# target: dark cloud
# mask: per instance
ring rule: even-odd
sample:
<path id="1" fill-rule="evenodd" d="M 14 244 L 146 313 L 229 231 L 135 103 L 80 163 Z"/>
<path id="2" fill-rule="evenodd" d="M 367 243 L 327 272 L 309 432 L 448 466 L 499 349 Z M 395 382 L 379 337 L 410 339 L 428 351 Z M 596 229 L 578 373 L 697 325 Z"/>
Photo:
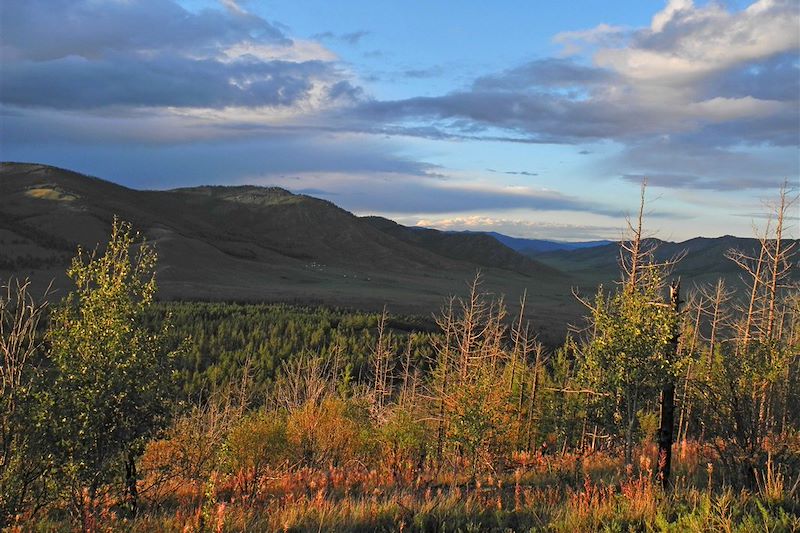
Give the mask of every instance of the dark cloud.
<path id="1" fill-rule="evenodd" d="M 292 41 L 273 25 L 259 17 L 244 12 L 224 11 L 207 9 L 196 13 L 188 11 L 172 0 L 152 0 L 99 2 L 90 0 L 26 0 L 22 1 L 3 2 L 1 18 L 0 49 L 5 60 L 23 60 L 46 61 L 73 56 L 96 60 L 110 53 L 135 52 L 144 54 L 169 50 L 173 53 L 189 51 L 196 56 L 213 52 L 224 46 L 244 42 L 253 42 L 291 45 Z"/>
<path id="2" fill-rule="evenodd" d="M 283 134 L 270 138 L 244 139 L 176 144 L 157 144 L 85 145 L 79 150 L 72 144 L 50 144 L 45 154 L 36 144 L 4 145 L 4 159 L 24 161 L 34 161 L 68 168 L 137 188 L 163 189 L 204 184 L 239 184 L 278 185 L 305 194 L 330 198 L 343 208 L 363 213 L 474 213 L 489 210 L 516 209 L 558 211 L 579 211 L 611 216 L 623 215 L 617 208 L 550 191 L 483 186 L 469 187 L 443 178 L 437 167 L 405 158 L 397 154 L 391 144 L 368 141 L 358 142 L 332 142 L 329 138 L 304 135 L 290 136 Z"/>
<path id="3" fill-rule="evenodd" d="M 358 30 L 360 31 L 351 32 L 342 34 L 338 37 L 342 40 L 352 45 L 358 44 L 362 39 L 370 34 L 370 32 L 365 30 Z"/>
<path id="4" fill-rule="evenodd" d="M 630 88 L 610 82 L 602 87 L 594 87 L 595 83 L 606 76 L 599 71 L 589 84 L 568 91 L 558 86 L 559 79 L 534 85 L 538 77 L 525 77 L 509 70 L 510 80 L 500 75 L 478 79 L 470 89 L 433 97 L 416 97 L 394 101 L 366 101 L 357 108 L 356 115 L 363 120 L 399 125 L 405 122 L 434 121 L 432 127 L 450 134 L 479 133 L 500 130 L 516 133 L 519 141 L 563 143 L 610 140 L 620 141 L 625 143 L 650 136 L 668 134 L 691 137 L 706 145 L 733 145 L 741 143 L 784 145 L 796 145 L 800 142 L 798 124 L 800 120 L 800 91 L 794 91 L 794 101 L 783 109 L 767 112 L 754 113 L 750 118 L 740 118 L 739 108 L 745 112 L 755 97 L 736 102 L 723 101 L 725 97 L 708 97 L 709 102 L 694 113 L 687 112 L 690 102 L 676 109 L 667 105 L 654 105 L 631 94 L 631 98 L 609 98 L 606 94 L 631 92 Z M 747 93 L 746 83 L 756 83 L 760 86 L 775 85 L 784 97 L 790 97 L 791 90 L 785 90 L 784 80 L 796 66 L 762 70 L 758 81 L 749 80 L 738 88 L 740 94 Z M 726 82 L 731 91 L 737 77 L 729 77 Z M 716 111 L 715 106 L 726 105 L 733 108 Z"/>
<path id="5" fill-rule="evenodd" d="M 645 178 L 650 186 L 666 188 L 691 189 L 718 191 L 733 191 L 745 189 L 751 189 L 772 188 L 780 185 L 780 179 L 770 180 L 732 176 L 721 178 L 712 178 L 693 175 L 650 173 L 646 174 L 626 174 L 622 176 L 623 180 L 639 185 Z"/>
<path id="6" fill-rule="evenodd" d="M 497 128 L 518 134 L 520 142 L 574 143 L 584 140 L 619 139 L 652 133 L 653 125 L 642 113 L 632 113 L 630 107 L 619 102 L 601 102 L 579 99 L 549 92 L 533 93 L 527 90 L 524 94 L 505 91 L 476 91 L 453 92 L 439 97 L 418 97 L 395 101 L 371 101 L 361 104 L 353 113 L 362 120 L 389 123 L 408 121 L 435 120 L 437 129 L 452 134 L 487 132 L 493 138 L 502 137 L 488 132 Z"/>
<path id="7" fill-rule="evenodd" d="M 701 83 L 700 88 L 706 95 L 730 98 L 740 98 L 750 96 L 758 99 L 791 102 L 796 102 L 800 93 L 800 66 L 797 53 L 793 52 L 778 55 L 763 61 L 750 61 L 734 67 Z"/>
<path id="8" fill-rule="evenodd" d="M 0 85 L 0 98 L 5 105 L 42 106 L 57 109 L 84 109 L 108 107 L 192 107 L 201 108 L 289 106 L 309 97 L 312 90 L 324 86 L 320 92 L 332 99 L 356 97 L 357 90 L 344 79 L 332 62 L 307 57 L 275 26 L 230 4 L 227 10 L 205 10 L 193 14 L 171 0 L 142 0 L 133 2 L 103 2 L 63 0 L 4 3 L 0 41 L 0 54 L 4 61 Z"/>
<path id="9" fill-rule="evenodd" d="M 291 191 L 297 194 L 301 194 L 318 197 L 333 197 L 338 196 L 338 193 L 329 191 L 323 189 L 311 188 L 303 188 L 297 189 Z"/>
<path id="10" fill-rule="evenodd" d="M 126 55 L 110 54 L 103 59 L 94 61 L 75 56 L 44 62 L 14 62 L 4 66 L 0 84 L 0 93 L 4 103 L 19 106 L 41 106 L 59 109 L 84 109 L 110 106 L 181 107 L 217 108 L 229 106 L 255 107 L 292 105 L 307 97 L 317 79 L 335 79 L 336 73 L 329 63 L 318 61 L 295 62 L 281 61 L 260 61 L 246 58 L 228 62 L 210 59 L 195 59 L 163 54 L 145 61 Z M 344 82 L 328 91 L 332 97 L 353 96 L 352 86 Z"/>
<path id="11" fill-rule="evenodd" d="M 646 176 L 649 184 L 657 187 L 721 191 L 735 191 L 749 189 L 775 189 L 788 177 L 800 175 L 800 162 L 793 148 L 774 148 L 767 154 L 758 149 L 748 150 L 711 147 L 675 139 L 660 138 L 640 142 L 627 147 L 609 164 L 613 168 L 636 169 L 621 175 L 622 179 L 638 184 Z"/>
<path id="12" fill-rule="evenodd" d="M 547 58 L 529 62 L 498 74 L 484 76 L 476 79 L 473 84 L 473 91 L 523 91 L 531 89 L 538 92 L 544 87 L 578 87 L 583 89 L 588 86 L 611 83 L 617 77 L 613 72 L 595 67 L 580 65 L 569 59 Z"/>
<path id="13" fill-rule="evenodd" d="M 328 173 L 367 176 L 364 186 L 369 190 L 368 184 L 373 176 L 389 174 L 418 177 L 423 180 L 440 181 L 427 176 L 428 172 L 436 172 L 437 167 L 400 156 L 393 144 L 367 140 L 356 143 L 332 140 L 324 136 L 280 132 L 270 136 L 224 140 L 217 139 L 187 143 L 146 144 L 130 142 L 119 144 L 97 144 L 49 143 L 45 151 L 40 144 L 25 144 L 3 143 L 3 160 L 33 161 L 72 169 L 134 187 L 165 188 L 206 184 L 223 184 L 246 180 L 251 184 L 261 179 L 267 184 L 283 176 L 289 181 L 291 176 Z M 330 189 L 311 183 L 308 187 Z"/>

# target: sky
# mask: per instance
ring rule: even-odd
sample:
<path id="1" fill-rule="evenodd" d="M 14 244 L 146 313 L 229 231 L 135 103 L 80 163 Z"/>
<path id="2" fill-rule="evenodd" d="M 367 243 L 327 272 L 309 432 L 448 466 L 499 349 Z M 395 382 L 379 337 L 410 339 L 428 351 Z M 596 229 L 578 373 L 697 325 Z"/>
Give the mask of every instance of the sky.
<path id="1" fill-rule="evenodd" d="M 359 215 L 378 214 L 405 224 L 452 230 L 498 231 L 512 236 L 564 240 L 616 239 L 621 236 L 627 217 L 637 209 L 640 184 L 647 177 L 648 233 L 668 241 L 729 234 L 753 236 L 783 182 L 800 187 L 800 3 L 795 0 L 724 1 L 574 0 L 570 2 L 495 1 L 363 0 L 0 0 L 0 160 L 50 163 L 142 190 L 206 184 L 276 185 L 331 201 Z M 792 209 L 789 235 L 798 238 L 799 211 Z"/>

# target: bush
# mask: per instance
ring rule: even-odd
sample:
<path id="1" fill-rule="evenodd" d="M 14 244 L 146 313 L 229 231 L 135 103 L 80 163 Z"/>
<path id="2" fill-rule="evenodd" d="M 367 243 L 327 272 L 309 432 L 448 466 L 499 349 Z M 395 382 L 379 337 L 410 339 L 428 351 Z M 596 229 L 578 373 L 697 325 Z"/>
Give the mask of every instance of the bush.
<path id="1" fill-rule="evenodd" d="M 423 422 L 417 420 L 411 411 L 401 408 L 397 408 L 391 412 L 388 419 L 381 427 L 378 436 L 382 461 L 393 469 L 397 474 L 404 465 L 415 465 L 418 469 L 422 467 L 429 451 L 429 445 L 435 442 L 435 436 Z"/>
<path id="2" fill-rule="evenodd" d="M 237 488 L 245 498 L 251 499 L 257 496 L 262 480 L 271 467 L 276 467 L 287 460 L 291 456 L 287 436 L 285 419 L 275 413 L 260 412 L 245 417 L 231 429 L 226 442 L 226 462 L 235 479 Z"/>
<path id="3" fill-rule="evenodd" d="M 304 463 L 312 466 L 340 465 L 359 457 L 370 447 L 373 433 L 366 408 L 355 400 L 345 400 L 332 396 L 327 396 L 318 403 L 309 401 L 289 414 L 286 426 L 288 440 Z"/>

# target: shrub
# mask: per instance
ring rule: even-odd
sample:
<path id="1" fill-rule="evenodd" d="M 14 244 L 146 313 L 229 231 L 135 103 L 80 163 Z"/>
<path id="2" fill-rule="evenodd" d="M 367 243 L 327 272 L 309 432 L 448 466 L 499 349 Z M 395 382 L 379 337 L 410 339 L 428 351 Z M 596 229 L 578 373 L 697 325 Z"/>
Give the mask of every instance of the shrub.
<path id="1" fill-rule="evenodd" d="M 227 466 L 234 475 L 238 489 L 247 500 L 257 496 L 262 480 L 271 467 L 275 467 L 284 462 L 290 457 L 285 420 L 275 413 L 260 412 L 245 417 L 236 424 L 229 433 L 225 446 Z"/>
<path id="2" fill-rule="evenodd" d="M 288 441 L 295 449 L 298 455 L 305 464 L 319 466 L 331 464 L 339 465 L 358 457 L 369 447 L 372 433 L 367 410 L 355 400 L 345 400 L 332 396 L 327 396 L 318 403 L 309 401 L 289 414 L 286 427 Z"/>

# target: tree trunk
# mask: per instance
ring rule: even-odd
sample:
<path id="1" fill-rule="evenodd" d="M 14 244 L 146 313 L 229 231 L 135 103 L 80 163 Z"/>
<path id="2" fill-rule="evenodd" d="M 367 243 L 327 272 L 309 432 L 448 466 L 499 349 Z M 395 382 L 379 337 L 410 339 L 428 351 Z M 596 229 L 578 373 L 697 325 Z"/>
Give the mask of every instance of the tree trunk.
<path id="1" fill-rule="evenodd" d="M 632 457 L 633 453 L 634 440 L 633 435 L 637 419 L 636 415 L 638 410 L 638 403 L 635 396 L 631 398 L 632 394 L 628 394 L 626 400 L 626 408 L 627 422 L 625 434 L 625 465 L 631 465 L 633 461 Z"/>
<path id="2" fill-rule="evenodd" d="M 674 413 L 674 398 L 675 388 L 674 383 L 670 380 L 664 387 L 661 392 L 661 426 L 659 430 L 658 476 L 664 488 L 668 488 L 671 466 L 672 445 L 673 439 Z"/>
<path id="3" fill-rule="evenodd" d="M 129 452 L 125 463 L 127 498 L 130 512 L 132 517 L 136 517 L 138 506 L 137 474 L 135 458 L 133 453 Z"/>
<path id="4" fill-rule="evenodd" d="M 658 476 L 665 490 L 669 485 L 674 425 L 674 406 L 675 384 L 671 372 L 665 379 L 665 383 L 661 392 L 661 410 L 660 417 L 658 467 Z M 677 316 L 680 310 L 680 281 L 670 284 L 670 302 Z M 678 345 L 680 331 L 677 325 L 670 343 L 670 356 L 673 363 L 677 357 Z"/>

